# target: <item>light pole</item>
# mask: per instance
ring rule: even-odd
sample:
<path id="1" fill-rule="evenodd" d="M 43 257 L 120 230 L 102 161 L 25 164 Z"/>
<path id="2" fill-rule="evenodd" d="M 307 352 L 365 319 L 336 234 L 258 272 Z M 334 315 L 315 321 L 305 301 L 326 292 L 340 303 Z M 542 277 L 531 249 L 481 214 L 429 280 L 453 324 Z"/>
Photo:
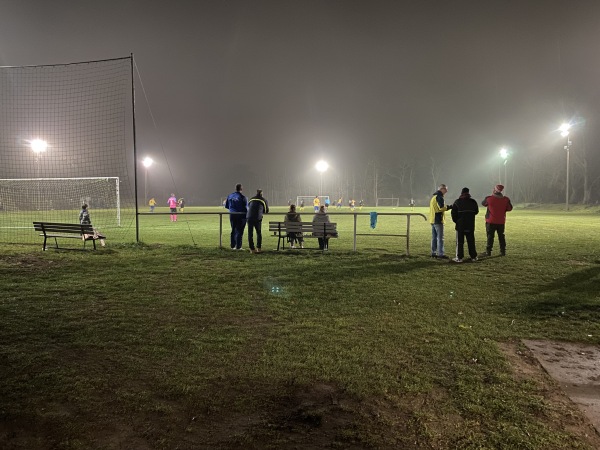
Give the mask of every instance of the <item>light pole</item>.
<path id="1" fill-rule="evenodd" d="M 327 162 L 323 160 L 319 160 L 316 164 L 316 168 L 320 173 L 320 186 L 319 197 L 322 197 L 323 173 L 327 170 L 329 166 Z"/>
<path id="2" fill-rule="evenodd" d="M 507 163 L 509 155 L 508 149 L 507 151 L 506 148 L 501 148 L 499 152 L 500 157 L 503 159 L 504 171 L 504 183 L 505 188 L 507 184 Z M 501 179 L 500 184 L 502 184 L 502 180 Z"/>
<path id="3" fill-rule="evenodd" d="M 571 125 L 568 123 L 563 123 L 559 128 L 562 137 L 566 137 L 567 141 L 564 147 L 567 153 L 566 166 L 566 210 L 569 211 L 569 176 L 570 172 L 569 168 L 570 156 L 570 149 L 572 142 L 569 137 Z"/>
<path id="4" fill-rule="evenodd" d="M 41 206 L 41 188 L 39 180 L 39 167 L 41 155 L 47 151 L 48 146 L 47 141 L 37 138 L 30 141 L 29 142 L 31 148 L 35 155 L 35 159 L 36 175 L 38 186 L 37 192 L 38 196 L 37 201 L 37 209 L 39 210 Z"/>
<path id="5" fill-rule="evenodd" d="M 147 195 L 147 183 L 148 171 L 149 167 L 154 163 L 153 159 L 149 157 L 145 157 L 143 161 L 143 164 L 145 168 L 144 187 L 145 200 L 145 204 L 149 203 L 148 202 Z"/>

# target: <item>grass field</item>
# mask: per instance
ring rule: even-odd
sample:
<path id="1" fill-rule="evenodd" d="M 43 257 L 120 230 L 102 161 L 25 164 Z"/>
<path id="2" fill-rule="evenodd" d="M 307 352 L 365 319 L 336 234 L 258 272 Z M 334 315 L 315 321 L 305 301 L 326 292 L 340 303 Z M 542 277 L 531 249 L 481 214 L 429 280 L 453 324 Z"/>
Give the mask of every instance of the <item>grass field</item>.
<path id="1" fill-rule="evenodd" d="M 553 382 L 516 372 L 504 350 L 525 351 L 518 343 L 521 338 L 551 339 L 598 344 L 600 340 L 600 213 L 597 207 L 568 212 L 548 209 L 521 209 L 510 212 L 507 227 L 507 256 L 487 258 L 476 263 L 450 264 L 429 258 L 430 226 L 421 219 L 412 219 L 411 257 L 405 257 L 403 238 L 359 237 L 357 252 L 352 252 L 352 217 L 332 216 L 342 231 L 327 253 L 289 250 L 258 255 L 218 249 L 218 222 L 214 216 L 183 216 L 173 225 L 166 216 L 141 217 L 141 244 L 110 241 L 97 252 L 40 252 L 40 246 L 0 246 L 0 448 L 40 449 L 379 448 L 484 448 L 545 449 L 600 448 L 600 440 L 573 405 L 561 400 Z M 381 216 L 375 233 L 403 232 L 404 219 Z M 478 220 L 477 249 L 484 250 L 483 214 Z M 263 249 L 275 248 L 277 240 L 265 234 Z M 450 251 L 455 237 L 448 225 L 445 244 Z M 370 233 L 366 215 L 359 224 L 359 232 Z M 228 224 L 224 223 L 223 243 L 228 247 Z M 275 221 L 283 208 L 268 218 Z"/>

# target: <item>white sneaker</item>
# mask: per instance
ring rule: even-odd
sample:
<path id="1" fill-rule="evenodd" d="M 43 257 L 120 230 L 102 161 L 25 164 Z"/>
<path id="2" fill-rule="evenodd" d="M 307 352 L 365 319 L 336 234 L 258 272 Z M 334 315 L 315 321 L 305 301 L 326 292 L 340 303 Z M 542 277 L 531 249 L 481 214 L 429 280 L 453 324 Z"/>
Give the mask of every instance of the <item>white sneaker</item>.
<path id="1" fill-rule="evenodd" d="M 296 247 L 293 245 L 290 246 L 291 249 L 295 249 Z"/>
<path id="2" fill-rule="evenodd" d="M 462 263 L 463 261 L 462 259 L 455 257 L 457 258 L 453 258 L 452 261 L 456 263 Z"/>
<path id="3" fill-rule="evenodd" d="M 303 250 L 304 246 L 302 242 L 300 245 L 300 249 L 301 247 Z"/>

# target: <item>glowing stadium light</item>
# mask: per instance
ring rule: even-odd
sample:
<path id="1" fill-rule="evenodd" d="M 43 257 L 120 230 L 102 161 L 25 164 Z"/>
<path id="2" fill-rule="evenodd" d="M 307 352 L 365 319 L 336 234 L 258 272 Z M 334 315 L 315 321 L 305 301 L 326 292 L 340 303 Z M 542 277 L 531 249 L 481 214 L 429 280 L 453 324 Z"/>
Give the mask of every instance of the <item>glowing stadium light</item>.
<path id="1" fill-rule="evenodd" d="M 329 164 L 325 161 L 323 160 L 319 160 L 316 164 L 316 166 L 315 166 L 317 170 L 320 174 L 320 186 L 319 195 L 321 198 L 323 194 L 322 190 L 323 182 L 323 173 L 329 168 Z"/>
<path id="2" fill-rule="evenodd" d="M 560 125 L 559 130 L 561 132 L 561 136 L 563 137 L 567 137 L 569 135 L 569 131 L 571 127 L 572 126 L 568 123 L 564 123 Z"/>
<path id="3" fill-rule="evenodd" d="M 328 170 L 329 166 L 329 165 L 326 161 L 322 160 L 321 160 L 317 162 L 315 168 L 316 166 L 317 172 L 318 170 L 321 174 L 322 173 Z"/>
<path id="4" fill-rule="evenodd" d="M 48 146 L 47 142 L 41 139 L 34 139 L 30 141 L 29 142 L 30 146 L 34 153 L 39 154 L 47 151 Z"/>
<path id="5" fill-rule="evenodd" d="M 507 159 L 509 155 L 509 152 L 505 148 L 501 148 L 499 152 L 500 157 L 504 160 L 508 160 Z"/>
<path id="6" fill-rule="evenodd" d="M 148 169 L 152 166 L 154 162 L 152 158 L 146 156 L 142 162 L 145 168 L 144 183 L 144 199 L 146 204 L 148 203 L 147 184 L 148 184 L 147 179 L 148 181 Z"/>

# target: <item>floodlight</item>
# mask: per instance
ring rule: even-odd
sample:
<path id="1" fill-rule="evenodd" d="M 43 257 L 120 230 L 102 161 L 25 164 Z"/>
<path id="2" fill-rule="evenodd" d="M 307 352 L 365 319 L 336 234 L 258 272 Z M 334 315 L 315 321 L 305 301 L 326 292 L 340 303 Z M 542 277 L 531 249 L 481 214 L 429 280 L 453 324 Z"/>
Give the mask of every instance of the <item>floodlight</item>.
<path id="1" fill-rule="evenodd" d="M 30 141 L 29 141 L 32 151 L 37 154 L 44 152 L 46 152 L 48 146 L 47 142 L 41 139 L 35 139 Z"/>
<path id="2" fill-rule="evenodd" d="M 152 158 L 148 157 L 146 157 L 145 159 L 144 157 L 143 163 L 144 167 L 149 168 L 153 163 L 154 162 Z"/>
<path id="3" fill-rule="evenodd" d="M 328 169 L 329 166 L 327 162 L 323 160 L 321 160 L 316 163 L 316 168 L 319 172 L 323 173 L 324 172 Z"/>
<path id="4" fill-rule="evenodd" d="M 561 135 L 562 137 L 566 137 L 569 135 L 569 131 L 571 127 L 572 126 L 568 123 L 564 123 L 559 127 L 559 131 L 561 131 Z"/>
<path id="5" fill-rule="evenodd" d="M 505 160 L 508 158 L 509 154 L 509 153 L 505 148 L 501 148 L 499 152 L 500 157 Z"/>

